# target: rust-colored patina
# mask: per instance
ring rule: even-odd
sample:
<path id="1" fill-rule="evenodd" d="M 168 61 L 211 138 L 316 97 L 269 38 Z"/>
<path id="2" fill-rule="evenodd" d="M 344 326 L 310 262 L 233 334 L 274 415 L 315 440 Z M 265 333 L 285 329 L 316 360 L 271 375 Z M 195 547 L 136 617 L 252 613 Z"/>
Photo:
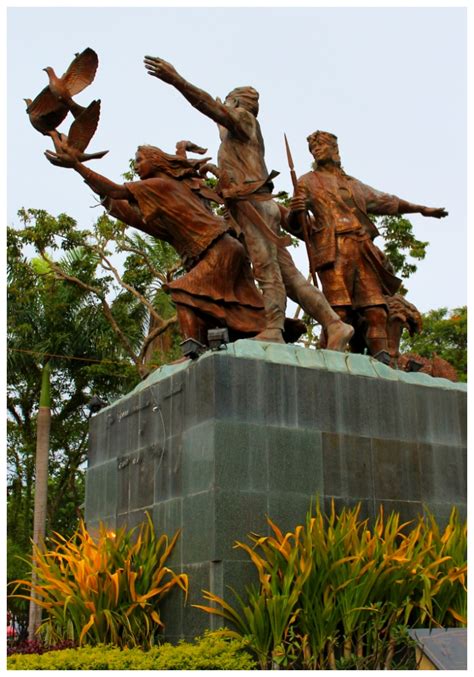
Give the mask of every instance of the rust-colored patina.
<path id="1" fill-rule="evenodd" d="M 309 149 L 315 160 L 315 168 L 298 180 L 287 221 L 287 228 L 298 237 L 302 237 L 302 219 L 308 209 L 313 217 L 310 230 L 312 263 L 311 269 L 317 271 L 325 295 L 331 305 L 343 320 L 352 324 L 363 336 L 356 335 L 352 342 L 352 349 L 359 351 L 365 345 L 371 355 L 385 358 L 390 356 L 387 296 L 392 296 L 398 291 L 401 281 L 394 275 L 386 258 L 378 247 L 372 242 L 379 233 L 368 215 L 393 215 L 418 212 L 425 216 L 441 218 L 448 214 L 443 208 L 431 208 L 411 203 L 396 196 L 381 192 L 346 174 L 341 166 L 337 137 L 331 133 L 318 131 L 308 137 Z"/>
<path id="2" fill-rule="evenodd" d="M 98 57 L 95 51 L 87 47 L 83 52 L 77 54 L 62 77 L 57 76 L 53 68 L 49 66 L 43 69 L 48 74 L 49 84 L 33 99 L 24 99 L 27 105 L 27 113 L 31 123 L 36 130 L 45 135 L 56 129 L 66 117 L 69 111 L 76 117 L 85 110 L 71 98 L 82 91 L 93 82 L 98 66 Z"/>
<path id="3" fill-rule="evenodd" d="M 242 244 L 232 233 L 228 222 L 211 211 L 207 203 L 215 195 L 205 184 L 198 171 L 209 158 L 197 160 L 188 159 L 180 145 L 180 155 L 171 155 L 154 146 L 140 146 L 136 152 L 135 169 L 141 180 L 118 185 L 79 162 L 80 151 L 64 142 L 59 152 L 47 151 L 47 156 L 54 164 L 74 168 L 100 197 L 103 205 L 115 218 L 146 233 L 171 244 L 180 255 L 186 274 L 166 286 L 176 304 L 179 324 L 184 339 L 193 338 L 206 345 L 208 329 L 218 326 L 228 327 L 231 340 L 257 334 L 265 328 L 265 314 L 261 295 L 256 287 L 246 252 Z M 302 322 L 287 320 L 284 328 L 286 341 L 296 341 L 306 328 Z"/>
<path id="4" fill-rule="evenodd" d="M 265 163 L 263 138 L 257 117 L 259 109 L 259 93 L 251 86 L 237 87 L 228 94 L 223 103 L 184 79 L 171 64 L 160 58 L 146 56 L 145 65 L 149 74 L 173 86 L 198 110 L 218 124 L 221 143 L 218 152 L 218 191 L 224 200 L 229 214 L 235 224 L 235 229 L 243 235 L 246 248 L 253 267 L 253 272 L 263 296 L 266 318 L 266 327 L 256 338 L 277 342 L 283 342 L 282 334 L 284 323 L 287 296 L 297 303 L 324 327 L 328 348 L 343 351 L 354 330 L 343 323 L 327 302 L 322 293 L 308 282 L 296 267 L 286 247 L 289 242 L 288 238 L 283 236 L 280 226 L 280 209 L 272 197 L 273 184 L 272 179 L 277 173 L 268 171 Z"/>

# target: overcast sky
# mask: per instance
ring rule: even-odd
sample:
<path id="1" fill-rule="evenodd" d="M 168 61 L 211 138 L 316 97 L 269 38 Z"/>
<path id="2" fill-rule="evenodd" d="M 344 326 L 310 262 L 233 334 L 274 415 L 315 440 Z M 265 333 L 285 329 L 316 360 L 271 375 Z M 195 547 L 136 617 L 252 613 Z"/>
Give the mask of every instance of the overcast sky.
<path id="1" fill-rule="evenodd" d="M 20 207 L 42 208 L 55 215 L 65 211 L 85 227 L 98 217 L 91 191 L 76 173 L 49 165 L 42 152 L 52 144 L 30 126 L 22 97 L 34 98 L 48 81 L 42 69 L 50 64 L 61 75 L 76 53 L 90 46 L 99 54 L 99 67 L 94 83 L 76 97 L 85 106 L 94 98 L 102 99 L 101 123 L 88 151 L 111 150 L 103 160 L 89 162 L 90 167 L 118 182 L 138 144 L 151 143 L 173 153 L 176 140 L 187 138 L 207 148 L 215 159 L 219 141 L 216 124 L 196 111 L 171 87 L 147 75 L 142 61 L 145 53 L 166 58 L 188 80 L 222 99 L 235 86 L 250 84 L 260 91 L 260 121 L 265 142 L 267 167 L 282 172 L 275 182 L 277 190 L 292 190 L 282 135 L 287 132 L 298 176 L 308 171 L 311 161 L 305 137 L 318 128 L 338 135 L 343 167 L 350 174 L 375 187 L 417 203 L 446 208 L 450 216 L 442 220 L 411 216 L 417 237 L 430 242 L 426 258 L 408 283 L 408 297 L 423 313 L 431 308 L 463 306 L 467 301 L 467 178 L 467 11 L 465 7 L 265 8 L 29 8 L 9 7 L 7 18 L 8 225 L 18 224 L 16 213 Z M 301 270 L 308 270 L 303 247 L 299 247 L 294 256 Z M 59 128 L 67 133 L 71 117 Z"/>

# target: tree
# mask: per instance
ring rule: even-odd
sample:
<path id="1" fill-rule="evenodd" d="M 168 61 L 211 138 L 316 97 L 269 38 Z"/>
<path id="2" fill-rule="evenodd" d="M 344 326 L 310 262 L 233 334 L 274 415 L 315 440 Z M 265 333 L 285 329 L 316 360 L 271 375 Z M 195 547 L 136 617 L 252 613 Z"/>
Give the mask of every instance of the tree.
<path id="1" fill-rule="evenodd" d="M 94 299 L 119 342 L 142 378 L 163 361 L 150 362 L 151 347 L 159 336 L 177 329 L 177 321 L 174 306 L 162 287 L 182 271 L 179 258 L 171 246 L 164 242 L 137 233 L 120 222 L 105 215 L 100 216 L 91 230 L 79 230 L 75 221 L 63 215 L 54 218 L 43 210 L 20 210 L 20 215 L 26 226 L 21 232 L 22 242 L 33 245 L 40 256 L 51 265 L 56 277 L 72 284 Z M 69 271 L 66 266 L 52 260 L 50 253 L 60 249 L 68 251 L 78 264 L 75 272 Z M 173 355 L 177 357 L 177 334 L 175 330 L 175 342 L 171 341 Z M 123 271 L 116 262 L 117 257 L 123 260 L 124 254 Z"/>
<path id="2" fill-rule="evenodd" d="M 413 260 L 423 260 L 426 255 L 426 250 L 429 244 L 428 242 L 418 240 L 415 236 L 412 223 L 404 215 L 391 215 L 393 216 L 374 217 L 374 221 L 383 239 L 383 251 L 393 267 L 395 273 L 403 279 L 407 279 L 416 272 L 417 267 Z M 407 291 L 402 283 L 401 293 L 406 295 Z"/>
<path id="3" fill-rule="evenodd" d="M 180 355 L 174 306 L 161 287 L 179 268 L 178 259 L 172 248 L 164 243 L 136 234 L 125 236 L 124 225 L 102 216 L 91 230 L 80 230 L 72 218 L 64 214 L 54 217 L 42 210 L 21 210 L 20 215 L 24 228 L 8 228 L 8 415 L 8 527 L 17 550 L 27 554 L 32 531 L 37 423 L 43 368 L 48 363 L 50 371 L 51 413 L 47 530 L 57 530 L 64 534 L 71 533 L 76 525 L 78 507 L 83 501 L 83 468 L 87 440 L 88 414 L 85 405 L 93 393 L 109 401 L 129 391 L 149 370 Z M 110 261 L 114 251 L 127 256 L 121 270 Z M 26 257 L 25 247 L 39 255 L 33 262 Z"/>
<path id="4" fill-rule="evenodd" d="M 12 511 L 17 513 L 22 497 L 22 474 L 24 470 L 25 453 L 15 445 L 24 431 L 30 454 L 26 464 L 28 504 L 20 532 L 29 532 L 31 496 L 34 495 L 33 523 L 33 543 L 41 548 L 46 534 L 49 456 L 52 403 L 57 397 L 59 404 L 54 407 L 63 417 L 87 401 L 84 378 L 81 372 L 91 355 L 90 347 L 91 335 L 95 325 L 84 302 L 84 292 L 57 281 L 47 260 L 41 259 L 25 260 L 17 232 L 8 231 L 9 275 L 8 296 L 10 313 L 8 319 L 9 365 L 8 411 L 11 417 L 10 429 L 15 428 L 14 444 L 10 446 L 10 467 L 13 472 Z M 29 636 L 31 640 L 40 621 L 39 605 L 30 604 Z M 59 373 L 64 383 L 70 383 L 70 391 L 63 385 L 59 391 L 52 385 L 52 376 Z M 83 453 L 76 456 L 75 472 L 83 460 Z M 60 494 L 65 495 L 62 486 Z"/>
<path id="5" fill-rule="evenodd" d="M 160 251 L 161 243 L 141 241 L 138 237 L 127 238 L 128 257 L 123 275 L 111 264 L 106 245 L 110 238 L 110 231 L 120 234 L 120 227 L 105 217 L 99 220 L 97 231 L 102 239 L 91 247 L 88 239 L 89 233 L 77 231 L 75 221 L 65 215 L 55 218 L 41 210 L 22 210 L 23 229 L 8 229 L 9 300 L 8 339 L 9 346 L 8 393 L 9 485 L 8 504 L 9 544 L 17 551 L 27 554 L 33 516 L 33 542 L 40 545 L 48 531 L 54 529 L 66 534 L 74 529 L 83 495 L 82 466 L 84 462 L 88 423 L 84 406 L 93 392 L 106 400 L 129 391 L 146 372 L 159 362 L 153 350 L 153 342 L 176 324 L 173 308 L 159 286 L 149 297 L 155 278 L 167 279 L 167 273 L 153 267 L 166 260 L 168 268 L 176 259 L 171 251 Z M 24 254 L 26 244 L 35 248 L 40 257 L 29 261 Z M 162 347 L 168 356 L 176 349 L 172 341 Z M 39 620 L 32 612 L 30 637 Z M 59 260 L 52 256 L 59 248 L 64 252 Z"/>
<path id="6" fill-rule="evenodd" d="M 460 381 L 467 382 L 467 307 L 463 306 L 452 310 L 446 308 L 434 309 L 423 315 L 423 328 L 422 332 L 411 337 L 405 333 L 402 338 L 401 352 L 414 352 L 423 357 L 429 358 L 436 355 L 448 361 L 456 370 Z"/>

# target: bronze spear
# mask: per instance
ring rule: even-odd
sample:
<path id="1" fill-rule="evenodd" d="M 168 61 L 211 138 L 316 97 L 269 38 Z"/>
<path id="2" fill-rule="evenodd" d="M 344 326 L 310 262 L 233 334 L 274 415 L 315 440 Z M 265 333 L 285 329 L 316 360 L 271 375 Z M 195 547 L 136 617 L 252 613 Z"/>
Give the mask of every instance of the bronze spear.
<path id="1" fill-rule="evenodd" d="M 309 222 L 306 211 L 300 215 L 303 237 L 306 248 L 309 264 L 310 273 L 314 286 L 318 288 L 318 284 L 315 272 L 313 268 L 313 264 L 311 250 L 311 245 L 309 233 Z M 294 193 L 297 191 L 297 179 L 294 167 L 292 156 L 286 134 L 285 132 L 284 137 L 287 156 Z"/>

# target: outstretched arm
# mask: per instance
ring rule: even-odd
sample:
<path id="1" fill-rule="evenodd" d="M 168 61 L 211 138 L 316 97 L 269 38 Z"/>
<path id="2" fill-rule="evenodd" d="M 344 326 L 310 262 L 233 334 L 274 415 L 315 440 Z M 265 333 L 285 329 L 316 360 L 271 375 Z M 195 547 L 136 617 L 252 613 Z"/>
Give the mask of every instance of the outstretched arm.
<path id="1" fill-rule="evenodd" d="M 195 108 L 219 124 L 225 127 L 238 137 L 243 136 L 247 136 L 239 121 L 238 116 L 230 109 L 225 106 L 218 100 L 212 98 L 210 94 L 186 81 L 176 70 L 171 64 L 162 59 L 157 57 L 145 56 L 144 63 L 149 74 L 175 87 L 191 104 Z"/>
<path id="2" fill-rule="evenodd" d="M 132 197 L 130 192 L 126 186 L 122 184 L 117 184 L 113 182 L 82 164 L 78 159 L 78 152 L 69 146 L 65 145 L 62 152 L 56 153 L 48 150 L 44 154 L 50 162 L 55 165 L 73 169 L 80 174 L 93 191 L 102 197 L 106 197 L 118 200 L 127 200 Z"/>
<path id="3" fill-rule="evenodd" d="M 443 208 L 437 208 L 418 205 L 413 204 L 404 200 L 399 200 L 399 214 L 415 213 L 419 213 L 426 217 L 443 218 L 447 216 L 448 212 Z"/>
<path id="4" fill-rule="evenodd" d="M 412 203 L 397 197 L 377 190 L 368 185 L 354 179 L 350 180 L 356 181 L 363 193 L 366 203 L 367 212 L 377 215 L 389 215 L 400 214 L 419 213 L 426 217 L 443 218 L 449 214 L 444 208 L 432 208 L 425 206 Z"/>

